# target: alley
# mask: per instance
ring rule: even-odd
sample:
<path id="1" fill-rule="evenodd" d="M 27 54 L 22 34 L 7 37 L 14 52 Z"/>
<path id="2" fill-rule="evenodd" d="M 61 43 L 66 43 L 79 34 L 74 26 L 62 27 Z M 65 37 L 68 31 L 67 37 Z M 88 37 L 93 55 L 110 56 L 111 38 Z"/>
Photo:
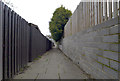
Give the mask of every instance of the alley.
<path id="1" fill-rule="evenodd" d="M 86 79 L 88 78 L 86 74 L 83 74 L 85 73 L 70 60 L 59 50 L 54 48 L 54 49 L 51 50 L 44 54 L 41 58 L 37 59 L 33 62 L 30 65 L 29 63 L 29 68 L 22 73 L 18 75 L 16 75 L 14 79 Z"/>

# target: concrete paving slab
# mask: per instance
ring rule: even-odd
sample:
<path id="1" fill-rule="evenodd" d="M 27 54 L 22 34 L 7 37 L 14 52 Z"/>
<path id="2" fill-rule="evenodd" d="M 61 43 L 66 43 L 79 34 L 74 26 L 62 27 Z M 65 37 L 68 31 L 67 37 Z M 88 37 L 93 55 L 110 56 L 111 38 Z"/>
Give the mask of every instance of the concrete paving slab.
<path id="1" fill-rule="evenodd" d="M 16 76 L 15 79 L 86 79 L 88 78 L 86 74 L 84 74 L 84 72 L 72 62 L 58 49 L 55 49 L 55 48 L 51 50 L 44 54 L 42 57 L 30 64 L 29 68 L 22 74 Z"/>
<path id="2" fill-rule="evenodd" d="M 39 73 L 38 77 L 36 79 L 45 79 L 45 74 L 41 73 Z M 40 80 L 38 80 L 38 81 L 39 81 Z"/>
<path id="3" fill-rule="evenodd" d="M 38 75 L 37 73 L 33 73 L 29 74 L 25 73 L 26 74 L 21 74 L 15 77 L 14 79 L 36 79 Z"/>
<path id="4" fill-rule="evenodd" d="M 59 77 L 57 73 L 47 73 L 44 77 L 44 79 L 59 79 Z"/>
<path id="5" fill-rule="evenodd" d="M 87 79 L 87 77 L 86 77 L 82 74 L 83 75 L 77 74 L 60 74 L 60 78 L 63 79 L 80 79 L 84 77 L 84 79 Z"/>

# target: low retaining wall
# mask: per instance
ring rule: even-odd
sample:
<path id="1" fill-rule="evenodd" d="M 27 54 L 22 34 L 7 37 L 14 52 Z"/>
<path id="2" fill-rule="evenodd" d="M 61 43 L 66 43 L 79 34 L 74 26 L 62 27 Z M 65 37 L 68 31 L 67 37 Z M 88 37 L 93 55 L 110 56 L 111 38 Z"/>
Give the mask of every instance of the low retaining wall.
<path id="1" fill-rule="evenodd" d="M 73 62 L 80 66 L 80 68 L 84 70 L 86 73 L 90 74 L 92 78 L 99 79 L 118 79 L 118 71 L 120 71 L 118 68 L 118 65 L 120 65 L 120 62 L 118 58 L 118 55 L 120 52 L 118 52 L 118 46 L 120 43 L 120 41 L 118 39 L 120 36 L 120 31 L 118 31 L 118 26 L 119 28 L 120 22 L 118 25 L 119 20 L 118 16 L 117 18 L 112 19 L 101 24 L 97 25 L 96 26 L 83 31 L 77 33 L 71 36 L 69 36 L 65 38 L 61 41 L 60 49 L 71 59 L 73 60 Z"/>

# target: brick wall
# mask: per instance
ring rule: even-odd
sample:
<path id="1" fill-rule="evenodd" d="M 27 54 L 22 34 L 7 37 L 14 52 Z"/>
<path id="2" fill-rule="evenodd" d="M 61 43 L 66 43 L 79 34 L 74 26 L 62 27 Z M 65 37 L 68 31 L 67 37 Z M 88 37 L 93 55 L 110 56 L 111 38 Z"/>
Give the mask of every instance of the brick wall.
<path id="1" fill-rule="evenodd" d="M 91 75 L 91 77 L 95 78 L 96 79 L 118 79 L 118 66 L 120 63 L 118 56 L 120 53 L 118 50 L 118 46 L 120 43 L 119 39 L 118 39 L 120 36 L 120 31 L 118 31 L 119 26 L 120 24 L 118 20 L 119 19 L 118 17 L 113 19 L 112 19 L 103 23 L 90 28 L 86 30 L 81 31 L 71 36 L 69 36 L 63 39 L 62 41 L 62 45 L 60 45 L 60 49 L 71 59 L 73 60 L 73 62 L 80 66 L 80 68 L 84 70 L 87 73 Z"/>

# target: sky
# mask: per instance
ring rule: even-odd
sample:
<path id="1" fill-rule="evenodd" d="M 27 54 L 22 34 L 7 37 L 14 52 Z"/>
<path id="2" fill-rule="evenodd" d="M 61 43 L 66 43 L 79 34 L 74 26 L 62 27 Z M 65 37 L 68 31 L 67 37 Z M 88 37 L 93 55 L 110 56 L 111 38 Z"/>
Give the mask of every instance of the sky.
<path id="1" fill-rule="evenodd" d="M 10 3 L 13 3 L 14 9 L 15 13 L 16 12 L 27 21 L 30 23 L 34 23 L 34 24 L 38 25 L 39 28 L 42 33 L 46 36 L 46 35 L 50 35 L 49 28 L 49 22 L 52 17 L 54 12 L 56 8 L 60 7 L 62 5 L 67 9 L 71 10 L 72 12 L 73 13 L 77 7 L 77 6 L 80 2 L 82 0 L 3 0 L 6 1 L 10 1 Z"/>

